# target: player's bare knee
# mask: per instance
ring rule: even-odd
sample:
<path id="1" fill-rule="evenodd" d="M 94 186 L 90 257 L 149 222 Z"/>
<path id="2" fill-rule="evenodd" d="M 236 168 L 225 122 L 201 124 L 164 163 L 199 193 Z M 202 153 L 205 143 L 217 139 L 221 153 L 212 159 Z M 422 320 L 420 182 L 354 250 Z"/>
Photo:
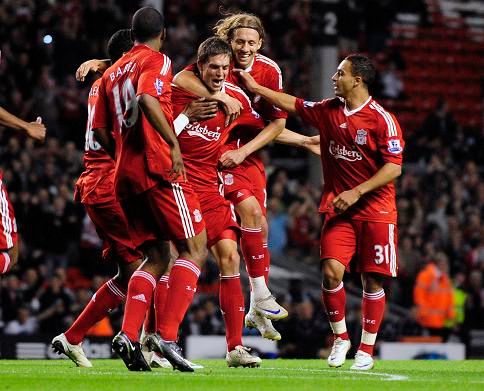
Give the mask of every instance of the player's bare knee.
<path id="1" fill-rule="evenodd" d="M 227 276 L 232 275 L 238 274 L 240 271 L 240 257 L 237 251 L 233 251 L 221 257 L 219 266 L 221 275 Z"/>
<path id="2" fill-rule="evenodd" d="M 323 260 L 322 262 L 323 286 L 327 289 L 334 289 L 338 287 L 341 283 L 343 278 L 344 272 L 344 266 L 341 271 L 341 267 L 333 262 L 331 262 L 335 260 L 328 259 L 330 260 Z"/>
<path id="3" fill-rule="evenodd" d="M 261 209 L 258 203 L 253 205 L 247 205 L 243 208 L 237 211 L 241 219 L 241 222 L 244 227 L 251 228 L 256 228 L 261 227 L 262 223 L 263 214 Z"/>

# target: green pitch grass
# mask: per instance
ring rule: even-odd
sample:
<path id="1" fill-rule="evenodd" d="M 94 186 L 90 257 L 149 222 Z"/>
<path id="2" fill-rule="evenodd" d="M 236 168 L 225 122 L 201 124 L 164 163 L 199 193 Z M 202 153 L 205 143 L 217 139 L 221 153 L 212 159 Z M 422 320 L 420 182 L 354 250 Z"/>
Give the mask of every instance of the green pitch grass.
<path id="1" fill-rule="evenodd" d="M 337 369 L 328 368 L 325 361 L 319 360 L 265 360 L 260 368 L 227 368 L 224 360 L 203 360 L 197 361 L 206 367 L 193 373 L 183 373 L 165 369 L 156 369 L 148 373 L 135 373 L 127 371 L 121 360 L 93 360 L 94 368 L 84 369 L 77 368 L 68 360 L 0 360 L 0 390 L 53 390 L 57 391 L 88 390 L 137 390 L 141 391 L 162 390 L 191 390 L 223 391 L 242 390 L 246 391 L 271 390 L 285 391 L 324 390 L 376 391 L 385 390 L 484 390 L 484 361 L 377 361 L 376 367 L 372 371 L 364 372 L 349 371 L 351 361 L 347 361 L 344 367 Z"/>

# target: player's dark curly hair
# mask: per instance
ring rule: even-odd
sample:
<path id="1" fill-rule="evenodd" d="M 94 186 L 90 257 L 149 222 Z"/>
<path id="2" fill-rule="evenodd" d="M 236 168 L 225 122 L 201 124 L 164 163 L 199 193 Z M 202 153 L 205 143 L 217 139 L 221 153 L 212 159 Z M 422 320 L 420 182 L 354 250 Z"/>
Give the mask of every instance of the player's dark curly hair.
<path id="1" fill-rule="evenodd" d="M 133 46 L 133 42 L 131 38 L 131 31 L 128 29 L 122 29 L 115 32 L 111 37 L 108 42 L 107 47 L 107 53 L 109 57 L 113 63 L 117 61 L 124 53 L 129 51 Z"/>
<path id="2" fill-rule="evenodd" d="M 224 40 L 220 38 L 216 37 L 211 37 L 201 43 L 198 49 L 197 56 L 197 62 L 203 64 L 207 63 L 210 57 L 222 54 L 227 55 L 230 59 L 232 56 L 232 51 L 230 45 Z"/>
<path id="3" fill-rule="evenodd" d="M 344 59 L 351 62 L 352 68 L 352 76 L 360 76 L 367 87 L 371 85 L 374 82 L 376 74 L 376 70 L 375 66 L 371 60 L 366 56 L 359 54 L 351 54 Z"/>
<path id="4" fill-rule="evenodd" d="M 132 39 L 141 42 L 145 42 L 155 37 L 161 33 L 165 27 L 164 17 L 159 11 L 154 8 L 150 7 L 144 7 L 137 10 L 133 17 L 131 29 L 133 34 Z"/>

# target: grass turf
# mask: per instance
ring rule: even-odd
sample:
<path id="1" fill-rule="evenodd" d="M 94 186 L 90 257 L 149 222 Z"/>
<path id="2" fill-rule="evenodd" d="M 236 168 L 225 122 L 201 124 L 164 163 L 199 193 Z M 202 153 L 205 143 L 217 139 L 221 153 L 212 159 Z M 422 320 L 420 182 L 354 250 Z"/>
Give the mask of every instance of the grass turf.
<path id="1" fill-rule="evenodd" d="M 373 371 L 361 372 L 350 371 L 350 359 L 342 368 L 334 369 L 328 368 L 323 360 L 279 360 L 265 360 L 260 368 L 227 368 L 224 360 L 196 360 L 206 367 L 193 373 L 183 373 L 165 369 L 155 369 L 149 373 L 135 373 L 127 371 L 121 360 L 93 360 L 93 368 L 83 369 L 75 367 L 70 360 L 0 360 L 0 390 L 94 390 L 98 391 L 111 390 L 154 390 L 159 389 L 227 391 L 238 390 L 332 390 L 376 390 L 414 390 L 418 389 L 435 390 L 484 390 L 484 361 L 378 361 Z"/>

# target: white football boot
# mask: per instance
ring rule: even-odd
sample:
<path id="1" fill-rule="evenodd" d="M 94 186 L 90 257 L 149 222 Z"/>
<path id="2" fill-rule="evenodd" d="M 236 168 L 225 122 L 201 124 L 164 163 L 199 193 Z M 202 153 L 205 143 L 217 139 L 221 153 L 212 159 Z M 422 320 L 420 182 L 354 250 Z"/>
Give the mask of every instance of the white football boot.
<path id="1" fill-rule="evenodd" d="M 334 340 L 330 355 L 327 360 L 329 367 L 341 367 L 345 362 L 347 353 L 351 347 L 351 344 L 349 340 L 345 340 L 339 337 Z"/>
<path id="2" fill-rule="evenodd" d="M 256 312 L 254 310 L 250 310 L 245 316 L 245 326 L 248 328 L 256 328 L 260 333 L 263 338 L 276 341 L 281 340 L 281 334 L 276 330 L 272 324 L 271 320 L 264 317 L 260 315 Z"/>
<path id="3" fill-rule="evenodd" d="M 79 367 L 83 367 L 88 368 L 92 367 L 92 363 L 88 360 L 82 348 L 82 343 L 75 345 L 69 343 L 65 337 L 64 333 L 63 333 L 53 338 L 52 343 L 52 347 L 54 351 L 59 354 L 64 354 L 69 358 Z"/>
<path id="4" fill-rule="evenodd" d="M 250 352 L 251 349 L 243 346 L 238 345 L 232 350 L 226 354 L 226 360 L 228 367 L 234 367 L 234 368 L 242 366 L 243 367 L 249 367 L 253 368 L 255 367 L 259 367 L 262 361 L 259 357 L 251 355 Z"/>
<path id="5" fill-rule="evenodd" d="M 358 350 L 355 356 L 355 360 L 353 365 L 352 365 L 350 369 L 353 370 L 359 370 L 363 371 L 370 370 L 374 367 L 374 362 L 373 357 L 369 354 L 360 350 Z"/>
<path id="6" fill-rule="evenodd" d="M 271 295 L 261 300 L 255 300 L 252 309 L 260 315 L 271 320 L 279 320 L 287 317 L 288 313 L 286 309 L 278 304 L 273 295 Z"/>

